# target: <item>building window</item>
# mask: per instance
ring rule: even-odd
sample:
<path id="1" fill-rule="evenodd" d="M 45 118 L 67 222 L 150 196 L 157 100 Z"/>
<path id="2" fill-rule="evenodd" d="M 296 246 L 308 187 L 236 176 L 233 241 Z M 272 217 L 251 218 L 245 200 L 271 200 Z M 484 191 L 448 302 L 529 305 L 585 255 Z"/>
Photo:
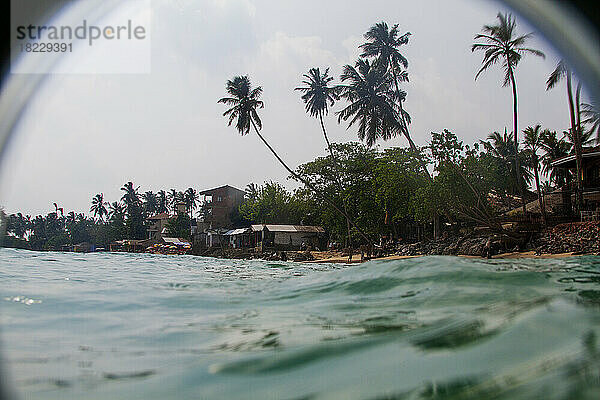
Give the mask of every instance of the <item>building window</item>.
<path id="1" fill-rule="evenodd" d="M 220 196 L 217 197 L 217 202 L 221 202 L 222 201 L 222 197 Z"/>

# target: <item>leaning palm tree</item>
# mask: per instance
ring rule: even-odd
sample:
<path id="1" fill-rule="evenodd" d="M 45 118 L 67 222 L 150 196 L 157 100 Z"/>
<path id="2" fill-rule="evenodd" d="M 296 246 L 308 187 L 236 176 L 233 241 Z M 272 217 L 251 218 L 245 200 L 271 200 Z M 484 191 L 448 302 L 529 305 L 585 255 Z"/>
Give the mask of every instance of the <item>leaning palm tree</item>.
<path id="1" fill-rule="evenodd" d="M 566 85 L 569 108 L 570 122 L 571 127 L 569 136 L 574 146 L 576 162 L 577 206 L 581 209 L 583 205 L 583 199 L 582 195 L 583 191 L 581 176 L 583 157 L 581 134 L 582 134 L 579 111 L 579 100 L 577 99 L 577 107 L 575 104 L 572 87 L 572 72 L 564 60 L 560 60 L 555 69 L 551 74 L 546 83 L 546 90 L 550 90 L 554 87 L 561 81 L 563 77 L 566 77 Z M 578 99 L 580 90 L 580 84 L 578 84 L 577 94 Z"/>
<path id="2" fill-rule="evenodd" d="M 108 212 L 106 208 L 106 204 L 108 204 L 104 201 L 104 197 L 103 193 L 98 193 L 100 194 L 96 194 L 92 200 L 92 204 L 90 208 L 90 212 L 93 212 L 94 219 L 98 216 L 101 221 L 103 221 L 104 216 L 108 214 Z"/>
<path id="3" fill-rule="evenodd" d="M 398 29 L 398 24 L 393 25 L 390 30 L 386 22 L 375 23 L 363 36 L 369 41 L 359 46 L 362 50 L 361 57 L 375 57 L 374 66 L 384 71 L 391 71 L 398 101 L 399 113 L 399 120 L 401 127 L 401 131 L 408 141 L 412 151 L 417 152 L 417 149 L 409 133 L 408 126 L 410 122 L 410 118 L 403 108 L 402 103 L 405 98 L 405 93 L 400 91 L 399 86 L 399 81 L 408 81 L 408 75 L 405 70 L 408 66 L 408 60 L 400 53 L 399 48 L 402 44 L 407 44 L 411 33 L 409 32 L 399 36 Z M 425 166 L 424 170 L 425 174 L 429 176 L 429 172 Z"/>
<path id="4" fill-rule="evenodd" d="M 347 214 L 343 211 L 328 197 L 319 191 L 307 180 L 303 178 L 290 168 L 281 158 L 261 134 L 262 123 L 258 114 L 257 109 L 264 108 L 264 103 L 260 99 L 262 92 L 262 87 L 252 88 L 250 80 L 247 76 L 237 76 L 232 79 L 227 81 L 226 90 L 229 96 L 219 99 L 218 102 L 231 107 L 222 114 L 229 118 L 228 123 L 229 127 L 235 121 L 236 128 L 241 135 L 247 135 L 252 127 L 255 133 L 283 167 L 287 170 L 294 179 L 302 183 L 324 201 L 350 221 L 365 240 L 370 241 L 361 229 L 351 220 Z"/>
<path id="5" fill-rule="evenodd" d="M 339 164 L 332 149 L 323 120 L 323 115 L 327 115 L 329 110 L 329 106 L 333 106 L 336 100 L 339 100 L 339 86 L 330 86 L 331 81 L 335 78 L 328 76 L 329 68 L 324 69 L 326 70 L 321 75 L 320 68 L 311 68 L 308 73 L 303 75 L 305 79 L 302 83 L 306 86 L 294 88 L 304 93 L 301 97 L 305 104 L 306 112 L 319 119 L 325 141 L 329 151 L 334 168 L 337 172 L 335 178 L 341 196 L 343 192 L 339 171 Z M 350 222 L 347 220 L 347 228 L 348 242 L 347 247 L 351 247 L 351 231 Z M 347 214 L 347 209 L 346 202 L 342 200 L 342 204 Z"/>
<path id="6" fill-rule="evenodd" d="M 359 59 L 354 66 L 348 65 L 344 66 L 341 80 L 347 84 L 340 86 L 340 97 L 351 103 L 343 109 L 337 112 L 339 122 L 350 120 L 348 128 L 358 122 L 358 136 L 361 141 L 365 141 L 369 147 L 373 146 L 378 139 L 387 140 L 397 135 L 400 130 L 400 124 L 397 118 L 399 109 L 398 102 L 398 92 L 394 92 L 391 88 L 393 79 L 389 72 L 377 68 L 367 60 Z M 403 91 L 400 96 L 404 96 Z"/>
<path id="7" fill-rule="evenodd" d="M 544 203 L 542 199 L 539 176 L 539 158 L 537 153 L 541 149 L 544 138 L 544 131 L 541 130 L 541 125 L 538 124 L 534 127 L 529 126 L 523 131 L 524 137 L 524 145 L 528 153 L 530 161 L 534 171 L 538 201 L 544 225 L 546 225 L 546 215 Z"/>
<path id="8" fill-rule="evenodd" d="M 532 35 L 532 33 L 517 36 L 515 31 L 516 23 L 511 14 L 506 14 L 498 13 L 497 17 L 500 22 L 496 25 L 484 25 L 482 33 L 475 35 L 475 40 L 483 40 L 485 43 L 476 43 L 471 46 L 472 51 L 480 50 L 484 51 L 482 66 L 475 76 L 475 80 L 485 71 L 497 63 L 502 62 L 502 67 L 505 73 L 503 83 L 503 87 L 511 85 L 513 94 L 513 128 L 515 152 L 514 151 L 515 169 L 517 183 L 521 197 L 523 213 L 526 213 L 525 199 L 523 191 L 523 187 L 518 174 L 520 170 L 519 163 L 517 109 L 517 92 L 515 75 L 515 71 L 523 55 L 528 53 L 545 58 L 544 53 L 535 49 L 523 47 L 525 43 Z"/>

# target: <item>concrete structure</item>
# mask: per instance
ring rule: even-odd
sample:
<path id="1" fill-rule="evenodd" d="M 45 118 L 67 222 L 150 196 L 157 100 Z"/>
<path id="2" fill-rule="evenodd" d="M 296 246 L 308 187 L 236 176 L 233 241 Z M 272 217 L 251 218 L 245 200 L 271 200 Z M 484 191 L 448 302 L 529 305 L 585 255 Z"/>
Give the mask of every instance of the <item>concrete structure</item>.
<path id="1" fill-rule="evenodd" d="M 148 218 L 149 225 L 147 230 L 148 234 L 148 239 L 152 239 L 161 240 L 163 232 L 169 219 L 172 217 L 167 213 L 161 213 L 154 216 Z"/>
<path id="2" fill-rule="evenodd" d="M 245 192 L 229 185 L 225 185 L 220 187 L 199 192 L 199 195 L 204 196 L 204 203 L 202 207 L 204 212 L 203 222 L 209 223 L 212 229 L 225 228 L 232 226 L 231 216 L 244 201 Z"/>

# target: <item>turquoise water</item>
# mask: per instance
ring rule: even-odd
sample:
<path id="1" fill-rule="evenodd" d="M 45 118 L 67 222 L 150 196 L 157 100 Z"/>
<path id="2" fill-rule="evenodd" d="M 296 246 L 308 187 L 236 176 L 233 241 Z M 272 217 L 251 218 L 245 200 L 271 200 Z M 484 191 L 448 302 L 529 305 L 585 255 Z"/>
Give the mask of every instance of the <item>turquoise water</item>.
<path id="1" fill-rule="evenodd" d="M 13 391 L 26 399 L 375 399 L 600 399 L 600 257 L 585 257 L 545 260 L 479 260 L 449 257 L 427 257 L 349 266 L 213 259 L 197 257 L 99 253 L 93 254 L 43 253 L 0 248 L 1 306 L 1 331 L 4 372 L 12 382 Z"/>

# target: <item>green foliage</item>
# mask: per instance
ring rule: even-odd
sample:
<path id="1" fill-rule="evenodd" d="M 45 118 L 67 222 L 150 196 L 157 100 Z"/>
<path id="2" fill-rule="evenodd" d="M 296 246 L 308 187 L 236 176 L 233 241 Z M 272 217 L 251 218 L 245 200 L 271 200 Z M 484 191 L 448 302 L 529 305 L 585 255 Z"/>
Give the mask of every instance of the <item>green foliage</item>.
<path id="1" fill-rule="evenodd" d="M 190 238 L 190 223 L 191 221 L 188 215 L 184 213 L 180 213 L 174 218 L 172 218 L 167 222 L 166 227 L 168 234 L 171 236 L 179 238 Z"/>
<path id="2" fill-rule="evenodd" d="M 240 214 L 243 218 L 253 223 L 257 223 L 266 224 L 270 223 L 291 224 L 299 224 L 302 219 L 302 215 L 294 198 L 282 185 L 272 182 L 265 182 L 262 186 L 258 187 L 256 197 L 250 198 L 239 207 Z"/>

